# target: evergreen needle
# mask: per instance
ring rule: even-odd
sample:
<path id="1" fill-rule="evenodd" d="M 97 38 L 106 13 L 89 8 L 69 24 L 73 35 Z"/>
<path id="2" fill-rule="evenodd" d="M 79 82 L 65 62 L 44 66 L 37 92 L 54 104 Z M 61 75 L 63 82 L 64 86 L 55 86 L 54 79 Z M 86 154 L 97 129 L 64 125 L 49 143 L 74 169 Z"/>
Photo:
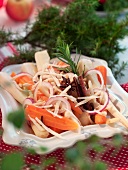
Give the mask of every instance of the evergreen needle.
<path id="1" fill-rule="evenodd" d="M 58 38 L 56 47 L 56 51 L 58 52 L 54 53 L 56 57 L 67 64 L 69 64 L 73 73 L 78 74 L 77 65 L 72 59 L 71 57 L 70 48 L 71 44 L 69 45 L 64 42 L 64 41 L 59 38 Z"/>

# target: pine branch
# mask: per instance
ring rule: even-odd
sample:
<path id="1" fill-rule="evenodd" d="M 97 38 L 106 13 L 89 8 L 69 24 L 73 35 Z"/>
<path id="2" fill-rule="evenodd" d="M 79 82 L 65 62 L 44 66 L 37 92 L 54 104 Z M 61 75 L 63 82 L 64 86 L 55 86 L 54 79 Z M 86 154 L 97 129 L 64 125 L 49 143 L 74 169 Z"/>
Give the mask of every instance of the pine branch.
<path id="1" fill-rule="evenodd" d="M 4 45 L 11 40 L 11 36 L 14 35 L 10 32 L 12 31 L 5 31 L 4 28 L 5 27 L 1 28 L 0 33 L 0 46 L 3 46 Z"/>
<path id="2" fill-rule="evenodd" d="M 69 64 L 70 68 L 71 67 L 73 73 L 78 74 L 77 68 L 77 64 L 73 62 L 73 60 L 71 58 L 70 49 L 69 49 L 71 45 L 72 44 L 69 45 L 67 44 L 59 38 L 58 38 L 57 42 L 56 49 L 57 52 L 53 54 L 57 57 L 57 58 L 66 63 Z"/>
<path id="3" fill-rule="evenodd" d="M 19 49 L 18 52 L 19 50 L 19 55 L 14 55 L 14 57 L 9 57 L 4 64 L 4 67 L 8 65 L 15 64 L 19 64 L 27 62 L 35 62 L 34 53 L 35 55 L 36 50 L 31 49 L 27 50 L 29 49 Z"/>
<path id="4" fill-rule="evenodd" d="M 119 11 L 109 12 L 108 10 L 106 17 L 101 17 L 96 14 L 96 10 L 98 5 L 98 0 L 74 0 L 62 13 L 60 8 L 53 7 L 39 11 L 39 14 L 33 24 L 28 26 L 25 30 L 26 32 L 26 36 L 22 37 L 17 34 L 15 39 L 11 37 L 13 37 L 13 32 L 6 32 L 4 29 L 0 30 L 0 46 L 5 45 L 5 43 L 9 41 L 16 45 L 21 45 L 28 44 L 34 51 L 47 49 L 51 57 L 54 57 L 53 52 L 54 54 L 55 45 L 59 36 L 62 39 L 68 44 L 73 44 L 70 48 L 71 52 L 75 51 L 76 48 L 84 55 L 103 59 L 107 61 L 109 66 L 114 73 L 117 68 L 118 62 L 116 57 L 118 53 L 123 51 L 125 49 L 120 46 L 118 40 L 124 38 L 128 33 L 127 29 L 128 23 L 128 18 L 124 19 L 119 22 L 117 22 L 118 17 L 120 13 Z M 20 62 L 15 57 L 16 61 L 14 62 Z M 32 52 L 27 51 L 28 55 Z M 113 65 L 114 61 L 117 65 Z M 111 0 L 107 0 L 108 3 Z M 116 0 L 114 4 L 117 4 Z M 122 0 L 119 1 L 122 2 Z M 123 67 L 120 68 L 123 69 Z"/>
<path id="5" fill-rule="evenodd" d="M 124 9 L 124 8 L 128 8 L 128 0 L 123 1 L 125 0 L 115 0 L 113 4 L 113 1 L 109 0 L 107 0 L 105 4 L 104 5 L 104 10 L 107 11 L 120 11 Z"/>

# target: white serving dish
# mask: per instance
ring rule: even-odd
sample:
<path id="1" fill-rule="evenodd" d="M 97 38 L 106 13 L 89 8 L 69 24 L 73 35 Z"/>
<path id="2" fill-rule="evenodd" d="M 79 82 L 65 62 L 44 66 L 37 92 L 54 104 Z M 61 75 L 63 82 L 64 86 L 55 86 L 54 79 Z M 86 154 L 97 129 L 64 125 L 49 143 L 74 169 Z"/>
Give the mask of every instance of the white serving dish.
<path id="1" fill-rule="evenodd" d="M 12 96 L 6 91 L 0 87 L 0 106 L 2 113 L 2 126 L 4 130 L 3 135 L 3 139 L 5 143 L 14 145 L 19 146 L 31 147 L 35 149 L 37 153 L 41 154 L 45 154 L 53 151 L 58 148 L 66 148 L 71 146 L 78 141 L 81 140 L 87 139 L 89 137 L 94 134 L 97 135 L 102 138 L 107 138 L 112 136 L 117 133 L 122 133 L 122 132 L 126 134 L 127 132 L 125 128 L 119 124 L 115 127 L 112 127 L 108 125 L 91 125 L 83 127 L 82 130 L 81 134 L 69 131 L 62 133 L 62 136 L 65 137 L 65 141 L 64 139 L 60 139 L 56 137 L 46 138 L 48 139 L 42 139 L 38 137 L 34 136 L 36 135 L 26 133 L 24 130 L 18 130 L 11 124 L 6 120 L 6 115 L 7 117 L 8 112 L 12 111 L 18 108 L 18 104 Z M 111 86 L 110 91 L 112 91 L 119 98 L 120 102 L 117 102 L 116 106 L 117 105 L 122 113 L 123 114 L 127 117 L 128 117 L 128 95 L 121 87 L 117 82 L 113 76 L 111 70 L 107 67 L 108 69 L 108 80 L 107 84 Z M 13 71 L 17 73 L 20 72 L 21 65 L 17 65 L 11 65 L 6 67 L 1 71 L 5 72 L 10 73 Z M 102 65 L 100 64 L 107 66 L 107 64 L 104 60 L 97 59 L 93 58 L 89 58 L 94 62 L 95 65 Z M 48 148 L 45 152 L 40 149 L 41 146 L 46 147 Z M 81 56 L 81 58 L 82 58 L 86 56 Z"/>

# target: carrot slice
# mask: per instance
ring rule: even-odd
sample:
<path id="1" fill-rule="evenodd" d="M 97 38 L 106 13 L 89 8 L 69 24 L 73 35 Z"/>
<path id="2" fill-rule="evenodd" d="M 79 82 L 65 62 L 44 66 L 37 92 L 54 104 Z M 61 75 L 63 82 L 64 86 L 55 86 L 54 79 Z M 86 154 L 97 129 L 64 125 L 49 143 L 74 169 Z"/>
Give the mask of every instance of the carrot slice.
<path id="1" fill-rule="evenodd" d="M 21 78 L 20 76 L 20 80 L 24 83 L 26 83 L 33 84 L 32 79 L 30 77 L 26 76 L 22 76 Z"/>
<path id="2" fill-rule="evenodd" d="M 45 114 L 47 115 L 48 114 L 50 113 L 45 109 L 38 108 L 32 105 L 29 105 L 26 107 L 26 109 L 25 109 L 25 115 L 26 115 L 26 117 L 29 120 L 29 116 L 33 118 L 36 118 L 36 117 L 41 120 L 41 116 L 45 115 Z M 29 116 L 28 115 L 29 115 Z"/>
<path id="3" fill-rule="evenodd" d="M 54 127 L 62 130 L 74 130 L 78 128 L 78 127 L 77 123 L 70 119 L 65 117 L 61 118 L 56 117 L 52 116 L 50 117 L 52 118 L 45 117 L 43 118 L 43 122 L 48 126 Z"/>
<path id="4" fill-rule="evenodd" d="M 57 65 L 62 66 L 67 66 L 68 68 L 69 65 L 62 61 L 59 61 L 57 64 Z"/>
<path id="5" fill-rule="evenodd" d="M 53 127 L 56 128 L 63 130 L 74 130 L 78 128 L 78 124 L 72 120 L 68 118 L 64 117 L 61 118 L 55 117 L 49 113 L 46 109 L 38 108 L 32 105 L 28 105 L 25 110 L 26 115 L 29 120 L 28 114 L 29 116 L 30 114 L 30 117 L 34 118 L 38 117 L 37 118 L 41 119 L 42 115 L 43 117 L 43 123 L 47 126 Z"/>
<path id="6" fill-rule="evenodd" d="M 52 66 L 48 66 L 48 69 L 52 68 L 55 72 L 59 72 L 58 68 Z"/>
<path id="7" fill-rule="evenodd" d="M 12 77 L 16 76 L 16 73 L 14 72 L 12 72 L 10 76 Z"/>
<path id="8" fill-rule="evenodd" d="M 38 93 L 37 96 L 38 101 L 40 99 L 46 102 L 47 102 L 49 98 L 42 93 Z"/>
<path id="9" fill-rule="evenodd" d="M 81 109 L 79 108 L 81 107 L 74 107 L 77 105 L 75 103 L 69 100 L 70 105 L 72 110 L 76 112 L 77 114 L 78 115 L 83 113 Z"/>
<path id="10" fill-rule="evenodd" d="M 23 75 L 23 76 L 16 78 L 15 80 L 19 85 L 19 83 L 22 84 L 26 83 L 33 84 L 33 82 L 31 78 L 29 76 Z M 16 76 L 16 73 L 14 72 L 12 72 L 10 76 L 12 77 Z"/>
<path id="11" fill-rule="evenodd" d="M 104 80 L 104 85 L 106 85 L 107 81 L 107 70 L 105 66 L 101 65 L 102 66 L 97 66 L 95 69 L 101 72 L 102 75 Z M 100 77 L 98 75 L 98 79 L 101 84 L 101 82 Z"/>
<path id="12" fill-rule="evenodd" d="M 108 119 L 104 116 L 99 114 L 96 114 L 95 117 L 95 123 L 98 124 L 105 124 L 107 120 Z"/>
<path id="13" fill-rule="evenodd" d="M 25 75 L 20 77 L 19 77 L 15 79 L 16 83 L 19 84 L 29 83 L 31 85 L 26 88 L 29 90 L 31 90 L 33 83 L 32 79 L 29 77 Z"/>
<path id="14" fill-rule="evenodd" d="M 50 127 L 51 129 L 58 133 L 62 133 L 64 131 L 62 130 L 54 127 Z"/>

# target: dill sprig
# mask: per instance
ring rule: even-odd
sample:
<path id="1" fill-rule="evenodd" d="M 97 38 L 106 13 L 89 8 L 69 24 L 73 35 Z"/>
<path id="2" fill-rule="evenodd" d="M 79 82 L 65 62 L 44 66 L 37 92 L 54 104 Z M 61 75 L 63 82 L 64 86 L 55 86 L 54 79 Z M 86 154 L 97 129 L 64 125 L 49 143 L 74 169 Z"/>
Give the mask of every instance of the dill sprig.
<path id="1" fill-rule="evenodd" d="M 65 62 L 65 63 L 70 65 L 71 69 L 74 74 L 78 74 L 77 63 L 74 62 L 71 57 L 70 48 L 71 44 L 69 45 L 64 42 L 64 41 L 59 38 L 58 38 L 56 47 L 56 51 L 58 52 L 54 53 L 57 58 L 62 61 Z"/>

